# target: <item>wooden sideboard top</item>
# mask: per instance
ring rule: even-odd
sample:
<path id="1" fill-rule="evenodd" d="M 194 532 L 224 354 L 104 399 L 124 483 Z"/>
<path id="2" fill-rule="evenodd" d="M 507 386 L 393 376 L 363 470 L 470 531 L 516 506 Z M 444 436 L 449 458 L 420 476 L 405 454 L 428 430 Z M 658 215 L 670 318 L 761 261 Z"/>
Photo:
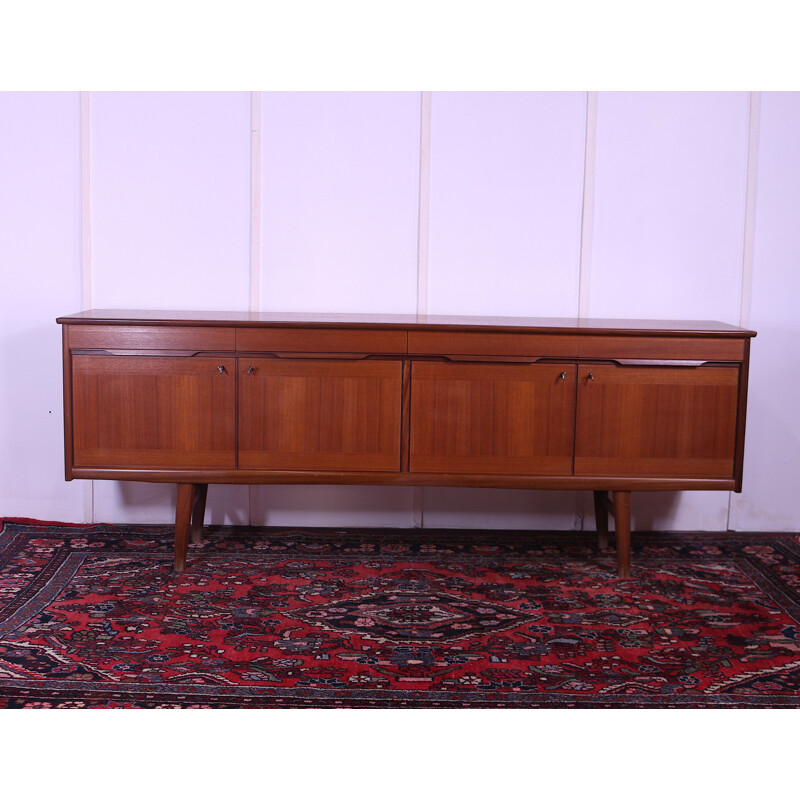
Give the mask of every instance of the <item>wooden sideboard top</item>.
<path id="1" fill-rule="evenodd" d="M 501 329 L 508 332 L 572 333 L 577 332 L 590 335 L 623 334 L 670 336 L 703 336 L 749 338 L 755 336 L 757 332 L 721 322 L 702 320 L 597 319 L 443 315 L 268 312 L 121 310 L 93 309 L 57 318 L 58 324 L 151 325 L 183 325 L 263 327 L 295 326 L 329 328 L 361 326 L 426 330 L 444 329 L 455 330 L 474 330 Z"/>

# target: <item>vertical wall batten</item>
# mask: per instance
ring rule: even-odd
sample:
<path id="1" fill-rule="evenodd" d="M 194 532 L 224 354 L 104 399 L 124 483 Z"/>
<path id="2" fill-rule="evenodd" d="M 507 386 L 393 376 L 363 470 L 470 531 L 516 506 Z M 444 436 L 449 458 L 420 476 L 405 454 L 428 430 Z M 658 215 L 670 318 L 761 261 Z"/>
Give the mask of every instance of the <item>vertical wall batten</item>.
<path id="1" fill-rule="evenodd" d="M 431 118 L 431 110 L 432 92 L 420 92 L 420 146 L 418 226 L 417 271 L 417 294 L 416 311 L 417 315 L 428 314 L 428 270 L 430 203 Z M 422 528 L 424 524 L 424 487 L 414 487 L 412 498 L 412 523 L 414 527 Z"/>
<path id="2" fill-rule="evenodd" d="M 261 240 L 262 221 L 261 217 L 262 151 L 262 92 L 251 92 L 250 143 L 250 266 L 249 289 L 249 311 L 254 312 L 260 311 Z M 250 485 L 248 489 L 248 521 L 252 526 L 259 518 L 260 510 L 258 486 Z"/>
<path id="3" fill-rule="evenodd" d="M 741 289 L 741 302 L 739 318 L 739 325 L 746 328 L 749 324 L 751 308 L 755 234 L 756 196 L 760 117 L 760 92 L 751 92 L 749 99 L 749 117 L 746 186 Z"/>
<path id="4" fill-rule="evenodd" d="M 89 310 L 92 306 L 91 275 L 91 211 L 90 180 L 91 176 L 90 159 L 90 92 L 80 92 L 80 107 L 81 177 L 81 271 L 82 287 L 81 291 L 82 305 L 82 310 Z"/>
<path id="5" fill-rule="evenodd" d="M 80 92 L 80 160 L 81 200 L 80 205 L 81 225 L 81 297 L 82 311 L 92 308 L 91 212 L 91 164 L 90 153 L 91 137 L 90 92 Z M 94 497 L 94 481 L 90 480 L 84 483 L 84 520 L 91 523 L 95 522 Z"/>
<path id="6" fill-rule="evenodd" d="M 741 278 L 741 294 L 738 324 L 742 327 L 748 327 L 750 323 L 752 295 L 756 213 L 756 190 L 758 174 L 758 158 L 761 92 L 750 92 L 749 97 L 748 143 L 747 150 L 745 199 Z M 732 530 L 731 522 L 734 493 L 728 492 L 726 530 Z"/>
<path id="7" fill-rule="evenodd" d="M 597 110 L 598 92 L 586 92 L 586 103 L 584 170 L 580 238 L 578 290 L 578 318 L 585 318 L 590 315 L 591 261 L 594 215 L 597 121 Z M 593 505 L 587 492 L 575 492 L 575 529 L 585 529 L 585 521 Z"/>
<path id="8" fill-rule="evenodd" d="M 431 92 L 421 92 L 420 111 L 420 153 L 418 227 L 417 276 L 417 314 L 427 314 L 428 306 L 428 258 L 429 236 L 430 202 L 431 114 Z"/>
<path id="9" fill-rule="evenodd" d="M 582 211 L 580 248 L 578 318 L 584 318 L 589 316 L 591 276 L 591 262 L 594 215 L 597 118 L 598 92 L 587 92 L 586 113 L 586 133 Z"/>
<path id="10" fill-rule="evenodd" d="M 261 224 L 261 92 L 251 92 L 250 147 L 250 257 L 249 290 L 249 311 L 260 311 Z"/>

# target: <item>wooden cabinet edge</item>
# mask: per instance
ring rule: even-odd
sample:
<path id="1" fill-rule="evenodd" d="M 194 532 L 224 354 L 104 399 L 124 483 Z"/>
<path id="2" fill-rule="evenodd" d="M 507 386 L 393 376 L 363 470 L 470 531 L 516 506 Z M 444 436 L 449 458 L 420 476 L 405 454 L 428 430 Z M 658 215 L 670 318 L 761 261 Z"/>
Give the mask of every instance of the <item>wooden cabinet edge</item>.
<path id="1" fill-rule="evenodd" d="M 64 445 L 65 479 L 70 482 L 73 478 L 73 428 L 72 405 L 72 368 L 70 344 L 69 340 L 70 326 L 62 325 L 62 353 L 63 387 Z"/>
<path id="2" fill-rule="evenodd" d="M 416 473 L 404 472 L 268 471 L 252 469 L 214 470 L 111 469 L 86 467 L 73 467 L 73 478 L 97 480 L 101 479 L 161 483 L 195 483 L 261 485 L 347 485 L 382 486 L 386 485 L 479 488 L 503 488 L 606 491 L 618 490 L 643 491 L 735 490 L 735 481 L 731 478 L 633 478 L 629 476 L 566 476 L 474 474 L 470 473 Z"/>
<path id="3" fill-rule="evenodd" d="M 737 425 L 734 461 L 735 492 L 741 493 L 743 484 L 744 455 L 746 420 L 749 374 L 750 352 L 750 338 L 744 340 L 743 359 L 739 376 L 739 387 L 737 411 Z"/>

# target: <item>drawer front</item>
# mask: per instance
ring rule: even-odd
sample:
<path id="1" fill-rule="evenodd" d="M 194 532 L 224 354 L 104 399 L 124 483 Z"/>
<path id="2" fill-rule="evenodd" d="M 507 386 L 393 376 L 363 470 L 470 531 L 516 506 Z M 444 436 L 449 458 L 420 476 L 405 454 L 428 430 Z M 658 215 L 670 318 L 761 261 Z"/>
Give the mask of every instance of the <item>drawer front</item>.
<path id="1" fill-rule="evenodd" d="M 187 326 L 165 326 L 69 325 L 69 349 L 148 350 L 220 351 L 233 351 L 235 346 L 234 328 Z"/>
<path id="2" fill-rule="evenodd" d="M 413 355 L 479 355 L 503 357 L 515 356 L 541 358 L 545 357 L 572 358 L 577 357 L 577 336 L 567 334 L 563 335 L 517 333 L 410 331 L 408 341 L 409 353 Z"/>
<path id="3" fill-rule="evenodd" d="M 612 359 L 631 359 L 721 361 L 742 361 L 744 354 L 744 340 L 732 338 L 655 337 L 639 336 L 623 336 L 584 336 L 579 339 L 578 354 L 579 358 Z"/>
<path id="4" fill-rule="evenodd" d="M 364 329 L 270 328 L 244 328 L 236 330 L 236 349 L 240 352 L 337 353 L 386 354 L 405 354 L 407 345 L 406 330 Z"/>
<path id="5" fill-rule="evenodd" d="M 410 467 L 411 473 L 570 475 L 572 470 L 576 368 L 575 364 L 454 364 L 418 361 L 412 364 Z"/>

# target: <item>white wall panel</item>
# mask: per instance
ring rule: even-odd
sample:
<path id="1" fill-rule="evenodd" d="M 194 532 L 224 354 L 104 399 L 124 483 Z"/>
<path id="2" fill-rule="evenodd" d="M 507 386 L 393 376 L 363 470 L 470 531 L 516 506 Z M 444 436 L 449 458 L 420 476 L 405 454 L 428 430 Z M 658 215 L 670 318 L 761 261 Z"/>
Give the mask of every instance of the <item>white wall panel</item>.
<path id="1" fill-rule="evenodd" d="M 800 393 L 800 192 L 800 93 L 763 93 L 761 102 L 760 141 L 756 195 L 754 270 L 749 325 L 759 333 L 752 343 L 743 493 L 732 496 L 731 527 L 738 530 L 797 531 L 800 527 L 800 420 L 797 399 Z"/>
<path id="2" fill-rule="evenodd" d="M 570 530 L 580 528 L 580 496 L 572 491 L 533 491 L 514 489 L 471 489 L 424 487 L 423 492 L 423 516 L 422 527 L 427 528 L 439 528 L 521 530 Z"/>
<path id="3" fill-rule="evenodd" d="M 303 486 L 277 485 L 259 487 L 257 506 L 253 524 L 274 526 L 353 527 L 412 527 L 413 489 L 405 487 L 375 487 L 322 485 Z"/>
<path id="4" fill-rule="evenodd" d="M 385 313 L 412 313 L 416 312 L 419 175 L 420 104 L 419 93 L 310 93 L 265 93 L 262 97 L 262 215 L 260 305 L 261 310 Z M 260 487 L 257 513 L 263 525 L 300 525 L 408 526 L 412 519 L 412 489 L 394 487 L 279 487 Z"/>
<path id="5" fill-rule="evenodd" d="M 428 313 L 526 316 L 577 317 L 586 120 L 586 93 L 433 93 L 431 108 L 430 204 L 427 307 Z M 573 528 L 576 520 L 576 495 L 572 492 L 489 491 L 426 489 L 423 494 L 424 527 Z"/>
<path id="6" fill-rule="evenodd" d="M 92 306 L 99 308 L 246 310 L 249 281 L 250 123 L 249 95 L 245 93 L 92 93 L 91 103 Z"/>
<path id="7" fill-rule="evenodd" d="M 92 93 L 91 98 L 91 174 L 92 306 L 102 308 L 245 310 L 249 306 L 250 198 L 250 102 L 248 93 L 148 93 Z M 94 513 L 97 521 L 164 522 L 174 519 L 174 487 L 131 483 L 127 486 L 101 480 L 95 482 Z M 247 508 L 247 487 L 225 487 L 209 493 L 208 518 L 241 523 L 239 508 Z"/>
<path id="8" fill-rule="evenodd" d="M 730 493 L 721 491 L 688 491 L 686 492 L 636 492 L 632 494 L 631 505 L 632 531 L 725 531 L 728 526 L 728 513 Z"/>
<path id="9" fill-rule="evenodd" d="M 579 260 L 584 163 L 586 94 L 582 93 L 434 93 L 432 98 L 428 309 L 429 313 L 568 317 L 577 315 Z"/>
<path id="10" fill-rule="evenodd" d="M 177 492 L 175 484 L 166 484 L 126 481 L 94 481 L 94 520 L 98 522 L 140 524 L 174 524 Z M 249 525 L 249 496 L 246 486 L 209 485 L 205 520 L 206 524 L 225 525 Z"/>
<path id="11" fill-rule="evenodd" d="M 418 93 L 265 93 L 262 99 L 262 242 L 261 310 L 397 313 L 415 313 L 416 307 L 420 100 Z"/>
<path id="12" fill-rule="evenodd" d="M 747 155 L 748 93 L 655 93 L 599 93 L 598 104 L 594 214 L 594 236 L 591 258 L 590 317 L 688 319 L 715 319 L 736 324 L 739 316 Z"/>
<path id="13" fill-rule="evenodd" d="M 748 93 L 697 93 L 599 93 L 598 104 L 594 209 L 594 234 L 590 263 L 589 316 L 596 317 L 684 319 L 714 319 L 737 324 L 740 306 L 748 134 Z M 720 493 L 637 493 L 632 502 L 632 523 L 635 529 L 680 530 L 724 530 L 727 526 L 727 495 Z"/>
<path id="14" fill-rule="evenodd" d="M 84 522 L 84 494 L 82 482 L 64 482 L 61 329 L 54 323 L 57 316 L 79 310 L 81 298 L 80 241 L 80 101 L 78 93 L 0 93 L 0 366 L 0 515 Z"/>

